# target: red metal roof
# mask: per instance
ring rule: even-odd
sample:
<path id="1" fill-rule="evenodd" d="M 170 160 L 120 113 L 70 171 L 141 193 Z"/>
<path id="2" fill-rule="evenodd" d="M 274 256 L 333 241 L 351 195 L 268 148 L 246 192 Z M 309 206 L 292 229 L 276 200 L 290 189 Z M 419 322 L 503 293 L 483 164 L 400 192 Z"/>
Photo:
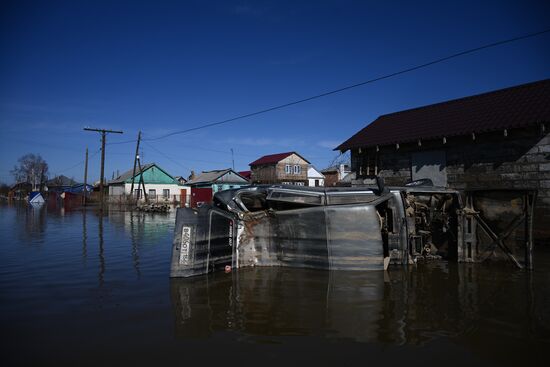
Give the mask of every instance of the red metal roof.
<path id="1" fill-rule="evenodd" d="M 250 179 L 251 177 L 251 171 L 247 170 L 249 171 L 239 171 L 238 174 L 247 179 Z"/>
<path id="2" fill-rule="evenodd" d="M 285 153 L 281 153 L 269 155 L 266 155 L 249 164 L 251 166 L 270 164 L 275 164 L 289 156 L 293 154 L 297 155 L 303 159 L 308 163 L 311 163 L 297 153 L 295 152 L 287 152 Z"/>
<path id="3" fill-rule="evenodd" d="M 509 128 L 522 127 L 532 124 L 550 121 L 550 79 L 539 81 L 481 94 L 389 114 L 381 116 L 354 135 L 335 149 L 343 151 L 353 148 L 409 142 L 419 139 L 429 139 L 485 132 Z"/>

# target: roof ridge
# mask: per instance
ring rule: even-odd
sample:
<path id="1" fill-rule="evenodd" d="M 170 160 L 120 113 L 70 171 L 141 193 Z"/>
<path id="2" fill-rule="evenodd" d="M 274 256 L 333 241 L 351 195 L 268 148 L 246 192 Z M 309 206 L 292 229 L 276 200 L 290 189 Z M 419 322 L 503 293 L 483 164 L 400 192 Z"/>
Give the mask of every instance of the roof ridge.
<path id="1" fill-rule="evenodd" d="M 501 129 L 523 127 L 542 122 L 550 122 L 550 106 L 547 102 L 550 98 L 550 78 L 537 81 L 441 102 L 378 116 L 375 120 L 369 123 L 338 146 L 335 150 L 343 151 L 363 146 L 385 145 L 421 139 L 433 139 L 443 136 L 448 137 L 468 134 L 474 132 L 479 133 Z"/>
<path id="2" fill-rule="evenodd" d="M 420 106 L 398 111 L 392 112 L 385 114 L 379 115 L 373 122 L 380 118 L 413 111 L 431 107 L 439 106 L 456 102 L 463 101 L 476 98 L 483 96 L 494 94 L 501 93 L 514 89 L 519 89 L 532 86 L 538 84 L 542 84 L 546 82 L 550 82 L 550 78 L 540 80 L 523 84 L 515 85 L 503 88 L 475 94 L 466 96 L 433 103 Z"/>

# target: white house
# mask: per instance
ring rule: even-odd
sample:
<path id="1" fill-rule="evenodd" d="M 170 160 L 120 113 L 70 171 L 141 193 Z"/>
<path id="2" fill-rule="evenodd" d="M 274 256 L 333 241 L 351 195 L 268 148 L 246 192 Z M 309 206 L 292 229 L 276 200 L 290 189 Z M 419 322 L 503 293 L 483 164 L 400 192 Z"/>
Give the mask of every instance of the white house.
<path id="1" fill-rule="evenodd" d="M 149 199 L 155 201 L 181 201 L 181 195 L 188 196 L 189 189 L 180 183 L 172 176 L 155 163 L 142 165 L 142 172 L 137 167 L 135 176 L 132 169 L 125 172 L 118 177 L 108 183 L 109 189 L 109 197 L 114 198 L 130 195 L 133 181 L 134 196 L 143 200 L 143 186 L 140 179 L 143 175 L 143 182 Z"/>
<path id="2" fill-rule="evenodd" d="M 324 182 L 325 176 L 320 172 L 312 165 L 308 165 L 307 175 L 308 181 L 308 186 L 313 187 L 322 187 L 324 186 Z"/>

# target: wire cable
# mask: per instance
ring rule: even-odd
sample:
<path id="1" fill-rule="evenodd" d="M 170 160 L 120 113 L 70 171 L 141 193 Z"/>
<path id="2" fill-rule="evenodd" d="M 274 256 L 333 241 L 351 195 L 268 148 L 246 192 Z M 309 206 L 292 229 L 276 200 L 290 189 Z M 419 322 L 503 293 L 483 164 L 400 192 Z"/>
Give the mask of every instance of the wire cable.
<path id="1" fill-rule="evenodd" d="M 362 86 L 368 84 L 387 79 L 424 68 L 447 61 L 451 59 L 474 53 L 486 49 L 491 48 L 537 36 L 550 32 L 550 28 L 538 32 L 530 33 L 507 39 L 487 44 L 456 53 L 398 71 L 361 82 L 319 94 L 298 100 L 246 114 L 223 120 L 209 123 L 191 128 L 172 132 L 155 138 L 143 139 L 150 141 L 160 140 L 168 137 L 224 124 L 238 120 L 252 117 L 306 102 L 324 97 Z M 127 142 L 121 142 L 121 144 Z"/>
<path id="2" fill-rule="evenodd" d="M 67 168 L 60 170 L 56 170 L 55 172 L 51 172 L 56 176 L 60 176 L 59 175 L 77 167 L 81 165 L 85 164 L 86 160 L 83 160 Z M 88 157 L 88 161 L 89 160 L 96 156 L 101 150 L 99 147 L 98 151 L 97 149 L 93 154 Z"/>
<path id="3" fill-rule="evenodd" d="M 159 154 L 167 159 L 180 166 L 186 169 L 190 172 L 192 171 L 190 168 L 182 164 L 169 156 L 162 152 L 152 145 L 142 140 L 142 142 L 154 150 Z"/>

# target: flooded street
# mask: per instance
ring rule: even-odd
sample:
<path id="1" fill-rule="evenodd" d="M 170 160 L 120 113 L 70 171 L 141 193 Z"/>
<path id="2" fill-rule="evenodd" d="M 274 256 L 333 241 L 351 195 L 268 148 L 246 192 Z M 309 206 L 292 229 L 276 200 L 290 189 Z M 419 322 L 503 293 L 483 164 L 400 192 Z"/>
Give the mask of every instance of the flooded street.
<path id="1" fill-rule="evenodd" d="M 170 255 L 175 215 L 128 212 L 113 207 L 101 217 L 94 209 L 70 211 L 53 208 L 1 204 L 0 209 L 0 314 L 4 365 L 153 365 L 169 363 L 211 365 L 291 365 L 334 364 L 345 366 L 361 363 L 488 366 L 547 365 L 550 345 L 550 250 L 535 247 L 535 271 L 530 273 L 509 266 L 432 263 L 408 268 L 395 267 L 387 272 L 343 272 L 280 268 L 250 268 L 228 274 L 220 273 L 186 279 L 169 279 Z"/>

